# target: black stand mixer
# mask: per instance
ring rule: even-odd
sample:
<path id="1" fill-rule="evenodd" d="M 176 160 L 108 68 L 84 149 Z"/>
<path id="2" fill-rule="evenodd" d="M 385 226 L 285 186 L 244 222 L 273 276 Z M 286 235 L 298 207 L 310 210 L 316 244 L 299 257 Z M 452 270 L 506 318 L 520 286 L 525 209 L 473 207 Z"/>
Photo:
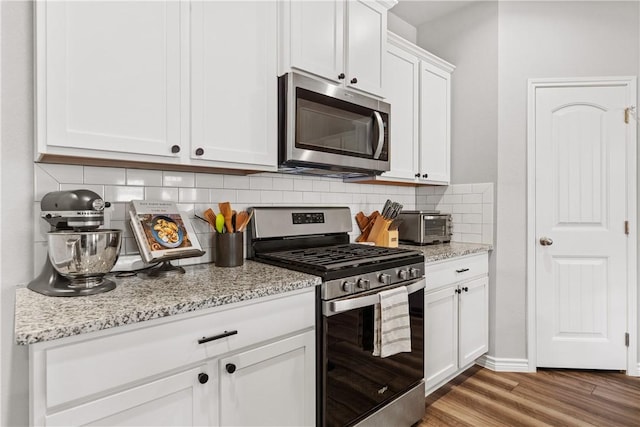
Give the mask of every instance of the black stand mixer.
<path id="1" fill-rule="evenodd" d="M 45 195 L 41 202 L 41 217 L 53 226 L 48 235 L 48 255 L 40 275 L 28 284 L 29 289 L 48 296 L 83 296 L 106 292 L 115 288 L 116 284 L 104 277 L 114 266 L 119 255 L 121 240 L 121 230 L 98 229 L 104 222 L 104 208 L 110 206 L 97 194 L 87 189 L 52 192 Z"/>

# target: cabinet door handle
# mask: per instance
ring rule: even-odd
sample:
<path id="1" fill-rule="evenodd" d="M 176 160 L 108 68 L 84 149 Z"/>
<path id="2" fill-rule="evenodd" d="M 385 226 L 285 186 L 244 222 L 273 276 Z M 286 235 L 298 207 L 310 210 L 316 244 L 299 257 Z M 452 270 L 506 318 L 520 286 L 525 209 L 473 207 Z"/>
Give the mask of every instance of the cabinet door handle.
<path id="1" fill-rule="evenodd" d="M 202 373 L 198 374 L 198 381 L 201 383 L 199 384 L 203 384 L 207 383 L 209 378 L 207 374 L 205 373 Z"/>
<path id="2" fill-rule="evenodd" d="M 343 73 L 341 73 L 338 75 L 338 80 L 339 78 L 341 80 L 345 78 L 345 74 Z"/>
<path id="3" fill-rule="evenodd" d="M 199 147 L 195 151 L 195 155 L 200 156 L 202 156 L 204 153 L 204 149 Z"/>
<path id="4" fill-rule="evenodd" d="M 426 173 L 421 176 L 424 178 L 428 178 L 428 173 Z"/>
<path id="5" fill-rule="evenodd" d="M 468 292 L 469 288 L 467 287 L 463 287 L 465 288 L 461 288 L 466 292 Z"/>
<path id="6" fill-rule="evenodd" d="M 220 339 L 231 336 L 239 333 L 236 329 L 232 331 L 225 331 L 224 333 L 217 335 L 209 337 L 204 337 L 198 340 L 198 344 L 201 344 Z"/>
<path id="7" fill-rule="evenodd" d="M 171 152 L 175 154 L 180 152 L 181 148 L 179 145 L 173 145 L 171 148 Z"/>
<path id="8" fill-rule="evenodd" d="M 230 374 L 233 374 L 236 370 L 236 365 L 231 363 L 227 363 L 225 367 L 226 371 Z"/>
<path id="9" fill-rule="evenodd" d="M 356 84 L 358 82 L 357 78 L 353 77 L 355 78 L 352 78 L 350 82 L 353 84 Z"/>
<path id="10" fill-rule="evenodd" d="M 457 288 L 453 291 L 457 294 L 461 293 L 461 290 Z"/>
<path id="11" fill-rule="evenodd" d="M 420 176 L 420 173 L 416 173 L 415 176 L 417 178 L 421 177 Z"/>
<path id="12" fill-rule="evenodd" d="M 458 273 L 462 273 L 470 270 L 468 269 L 470 268 L 465 268 L 461 269 L 457 269 L 456 272 Z"/>

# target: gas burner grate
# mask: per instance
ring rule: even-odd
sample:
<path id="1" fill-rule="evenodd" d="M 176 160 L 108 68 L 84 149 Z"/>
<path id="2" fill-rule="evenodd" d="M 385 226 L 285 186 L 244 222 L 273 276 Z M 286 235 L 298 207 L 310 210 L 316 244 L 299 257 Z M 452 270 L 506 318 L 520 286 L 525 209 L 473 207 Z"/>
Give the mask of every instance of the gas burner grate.
<path id="1" fill-rule="evenodd" d="M 261 255 L 262 257 L 301 266 L 305 266 L 326 271 L 363 265 L 403 258 L 410 256 L 417 255 L 415 251 L 405 249 L 380 247 L 356 244 L 346 244 L 342 245 L 273 252 Z"/>

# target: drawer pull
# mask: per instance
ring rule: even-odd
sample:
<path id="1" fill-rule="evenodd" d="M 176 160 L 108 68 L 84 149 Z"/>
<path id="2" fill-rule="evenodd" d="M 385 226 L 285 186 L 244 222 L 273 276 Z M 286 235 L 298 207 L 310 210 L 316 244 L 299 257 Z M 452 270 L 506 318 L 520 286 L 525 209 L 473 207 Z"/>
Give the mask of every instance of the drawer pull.
<path id="1" fill-rule="evenodd" d="M 469 271 L 469 268 L 464 268 L 462 269 L 457 269 L 456 271 L 457 273 L 461 273 Z"/>
<path id="2" fill-rule="evenodd" d="M 236 365 L 231 363 L 227 363 L 225 367 L 226 371 L 230 374 L 233 374 L 236 370 Z"/>
<path id="3" fill-rule="evenodd" d="M 204 337 L 198 340 L 198 344 L 201 344 L 220 339 L 234 335 L 235 335 L 239 332 L 236 330 L 232 330 L 234 331 L 225 331 L 224 333 L 217 335 L 209 337 Z"/>
<path id="4" fill-rule="evenodd" d="M 202 373 L 198 374 L 198 380 L 200 384 L 204 384 L 208 382 L 209 376 L 205 373 Z"/>

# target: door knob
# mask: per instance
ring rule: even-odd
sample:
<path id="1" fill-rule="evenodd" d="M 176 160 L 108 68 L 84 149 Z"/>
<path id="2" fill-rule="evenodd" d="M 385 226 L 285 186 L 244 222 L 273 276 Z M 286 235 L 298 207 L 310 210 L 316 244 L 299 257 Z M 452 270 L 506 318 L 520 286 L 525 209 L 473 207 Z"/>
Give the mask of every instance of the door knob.
<path id="1" fill-rule="evenodd" d="M 553 244 L 553 240 L 551 238 L 547 237 L 543 237 L 539 239 L 541 246 L 549 246 Z"/>

